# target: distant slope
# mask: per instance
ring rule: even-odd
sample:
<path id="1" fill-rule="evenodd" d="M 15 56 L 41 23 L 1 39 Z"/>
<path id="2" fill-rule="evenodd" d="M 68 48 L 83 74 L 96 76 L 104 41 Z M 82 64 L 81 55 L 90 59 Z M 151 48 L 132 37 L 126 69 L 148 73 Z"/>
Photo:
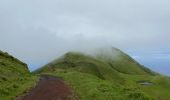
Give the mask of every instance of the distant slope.
<path id="1" fill-rule="evenodd" d="M 74 70 L 79 71 L 84 73 L 88 73 L 96 76 L 102 79 L 109 80 L 113 82 L 117 81 L 118 82 L 120 83 L 123 82 L 123 78 L 120 77 L 118 72 L 109 66 L 109 64 L 105 63 L 90 56 L 85 55 L 80 53 L 68 52 L 70 53 L 67 53 L 62 57 L 61 58 L 46 65 L 42 68 L 36 71 L 39 72 L 52 72 L 59 69 L 70 70 Z"/>
<path id="2" fill-rule="evenodd" d="M 119 49 L 113 47 L 113 48 L 102 49 L 98 50 L 95 56 L 96 56 L 96 58 L 108 63 L 110 66 L 119 72 L 127 74 L 139 75 L 143 75 L 148 74 L 152 75 L 156 74 L 149 69 L 141 65 L 136 61 L 125 53 L 123 52 Z"/>
<path id="3" fill-rule="evenodd" d="M 57 68 L 73 69 L 76 70 L 83 72 L 94 74 L 99 77 L 104 79 L 108 77 L 115 77 L 120 78 L 118 74 L 119 73 L 129 74 L 136 75 L 146 75 L 146 74 L 150 75 L 154 75 L 156 74 L 149 69 L 141 65 L 132 58 L 120 50 L 116 48 L 108 48 L 106 49 L 100 49 L 96 50 L 94 54 L 87 54 L 72 52 L 67 53 L 62 57 L 44 66 L 40 71 L 51 71 L 56 69 Z M 106 75 L 106 74 L 110 74 L 111 75 Z M 106 76 L 106 77 L 104 76 L 105 74 Z"/>
<path id="4" fill-rule="evenodd" d="M 33 80 L 35 79 L 31 74 L 28 69 L 27 65 L 19 60 L 15 58 L 7 53 L 0 51 L 0 100 L 9 100 L 13 98 L 17 95 L 21 93 L 33 84 Z"/>

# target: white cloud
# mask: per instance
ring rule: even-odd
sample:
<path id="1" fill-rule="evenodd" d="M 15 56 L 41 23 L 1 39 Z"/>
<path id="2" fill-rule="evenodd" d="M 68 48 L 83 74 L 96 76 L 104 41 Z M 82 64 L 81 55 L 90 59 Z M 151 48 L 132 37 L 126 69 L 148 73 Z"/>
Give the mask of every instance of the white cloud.
<path id="1" fill-rule="evenodd" d="M 1 1 L 0 2 L 0 49 L 10 52 L 17 57 L 29 63 L 36 62 L 47 62 L 52 59 L 62 54 L 67 51 L 74 49 L 81 49 L 103 45 L 112 45 L 120 48 L 126 51 L 142 51 L 151 52 L 155 50 L 166 51 L 170 52 L 170 47 L 168 47 L 170 40 L 170 28 L 169 30 L 170 22 L 170 1 L 168 0 L 112 0 L 70 0 L 28 0 L 30 1 L 17 0 L 13 1 L 9 0 Z"/>

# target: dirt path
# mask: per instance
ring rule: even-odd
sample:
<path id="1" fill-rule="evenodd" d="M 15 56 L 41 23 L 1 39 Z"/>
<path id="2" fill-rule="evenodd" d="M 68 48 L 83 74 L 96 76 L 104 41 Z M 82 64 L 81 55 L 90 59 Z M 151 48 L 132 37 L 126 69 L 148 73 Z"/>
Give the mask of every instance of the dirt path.
<path id="1" fill-rule="evenodd" d="M 33 88 L 24 98 L 23 96 L 23 100 L 69 100 L 69 96 L 73 95 L 72 94 L 72 93 L 68 85 L 67 86 L 61 78 L 47 75 L 42 75 L 40 78 L 40 80 L 35 88 Z"/>

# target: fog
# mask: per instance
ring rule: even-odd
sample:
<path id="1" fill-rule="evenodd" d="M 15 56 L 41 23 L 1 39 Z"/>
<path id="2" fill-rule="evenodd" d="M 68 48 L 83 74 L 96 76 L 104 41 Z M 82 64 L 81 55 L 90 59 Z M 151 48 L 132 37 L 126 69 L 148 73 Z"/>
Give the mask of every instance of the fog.
<path id="1" fill-rule="evenodd" d="M 92 48 L 107 46 L 112 46 L 117 47 L 129 54 L 137 60 L 143 64 L 148 66 L 154 70 L 159 71 L 156 66 L 162 69 L 161 73 L 169 74 L 170 72 L 165 72 L 170 66 L 169 66 L 170 45 L 169 47 L 170 39 L 170 5 L 170 0 L 102 0 L 36 0 L 17 0 L 13 1 L 9 0 L 4 0 L 0 2 L 0 50 L 6 51 L 25 62 L 28 63 L 29 67 L 31 70 L 35 69 L 44 64 L 54 59 L 71 50 L 82 50 L 86 51 Z M 165 55 L 160 57 L 159 59 L 160 64 L 156 58 L 161 55 Z M 151 56 L 146 58 L 146 54 Z M 144 59 L 150 59 L 149 61 Z M 162 66 L 163 61 L 164 65 Z"/>

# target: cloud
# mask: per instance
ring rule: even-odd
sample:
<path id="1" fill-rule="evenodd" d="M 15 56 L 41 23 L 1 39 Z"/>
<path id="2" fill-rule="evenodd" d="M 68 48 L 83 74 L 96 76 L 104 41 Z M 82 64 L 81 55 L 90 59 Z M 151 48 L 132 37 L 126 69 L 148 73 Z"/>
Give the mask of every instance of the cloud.
<path id="1" fill-rule="evenodd" d="M 17 57 L 30 64 L 35 63 L 40 63 L 44 64 L 49 61 L 57 57 L 70 50 L 77 50 L 82 49 L 86 50 L 92 47 L 109 45 L 117 47 L 122 49 L 129 53 L 133 52 L 132 55 L 137 52 L 149 52 L 153 54 L 154 50 L 170 52 L 170 47 L 166 46 L 170 44 L 170 28 L 169 30 L 170 22 L 170 1 L 168 0 L 118 0 L 120 1 L 114 0 L 70 0 L 29 0 L 30 1 L 17 0 L 13 1 L 9 0 L 1 1 L 0 2 L 0 49 L 4 50 L 11 53 Z"/>

